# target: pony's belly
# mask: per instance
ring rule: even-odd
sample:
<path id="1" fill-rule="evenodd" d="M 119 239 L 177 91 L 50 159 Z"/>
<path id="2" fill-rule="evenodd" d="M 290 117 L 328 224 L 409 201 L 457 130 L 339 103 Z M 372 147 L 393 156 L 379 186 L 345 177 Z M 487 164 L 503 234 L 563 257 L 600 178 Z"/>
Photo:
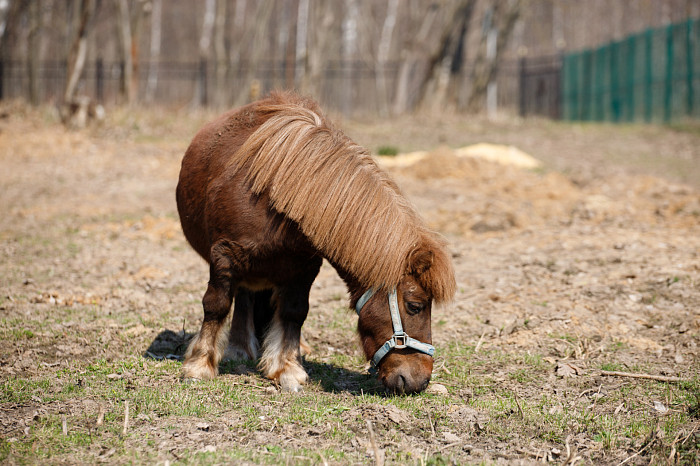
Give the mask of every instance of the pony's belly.
<path id="1" fill-rule="evenodd" d="M 263 278 L 254 278 L 252 279 L 248 279 L 240 282 L 240 286 L 252 291 L 261 291 L 271 289 L 275 286 L 270 280 Z"/>

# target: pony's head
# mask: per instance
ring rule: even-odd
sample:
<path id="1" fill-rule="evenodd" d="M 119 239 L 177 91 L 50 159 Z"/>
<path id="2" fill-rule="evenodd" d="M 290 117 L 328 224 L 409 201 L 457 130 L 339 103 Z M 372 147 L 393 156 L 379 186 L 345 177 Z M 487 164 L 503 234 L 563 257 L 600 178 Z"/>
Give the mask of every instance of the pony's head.
<path id="1" fill-rule="evenodd" d="M 406 272 L 395 288 L 366 292 L 358 301 L 355 307 L 359 315 L 358 330 L 364 352 L 378 378 L 386 388 L 395 393 L 402 394 L 420 392 L 428 386 L 433 368 L 433 353 L 431 327 L 432 301 L 440 302 L 451 298 L 454 293 L 455 285 L 451 262 L 446 256 L 443 248 L 432 249 L 424 246 L 413 251 L 408 258 Z"/>

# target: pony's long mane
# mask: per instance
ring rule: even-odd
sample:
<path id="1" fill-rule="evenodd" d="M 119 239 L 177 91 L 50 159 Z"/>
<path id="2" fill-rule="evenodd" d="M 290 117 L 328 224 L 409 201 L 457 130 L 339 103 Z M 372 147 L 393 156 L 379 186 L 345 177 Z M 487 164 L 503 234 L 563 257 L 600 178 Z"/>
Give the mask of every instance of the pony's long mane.
<path id="1" fill-rule="evenodd" d="M 321 253 L 355 277 L 363 286 L 388 289 L 397 285 L 408 269 L 411 254 L 421 248 L 433 251 L 432 265 L 420 282 L 438 302 L 450 299 L 455 291 L 455 281 L 451 261 L 445 249 L 444 241 L 427 227 L 393 181 L 380 169 L 367 150 L 330 125 L 320 113 L 315 103 L 287 94 L 274 94 L 254 107 L 255 114 L 269 116 L 244 143 L 230 162 L 235 170 L 245 170 L 252 191 L 257 194 L 268 193 L 273 208 L 298 224 L 301 230 Z"/>

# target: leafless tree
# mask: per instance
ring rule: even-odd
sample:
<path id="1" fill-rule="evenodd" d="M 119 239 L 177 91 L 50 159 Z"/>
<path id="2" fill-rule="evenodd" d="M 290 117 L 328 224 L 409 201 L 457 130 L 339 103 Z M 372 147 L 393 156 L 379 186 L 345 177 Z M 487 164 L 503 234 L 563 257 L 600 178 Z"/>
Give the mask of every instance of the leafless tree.
<path id="1" fill-rule="evenodd" d="M 70 53 L 68 59 L 68 68 L 67 79 L 63 99 L 66 104 L 74 101 L 77 84 L 84 67 L 87 51 L 87 47 L 88 27 L 94 11 L 94 0 L 76 0 L 75 4 L 79 7 L 78 25 L 73 39 Z"/>
<path id="2" fill-rule="evenodd" d="M 40 101 L 38 76 L 40 56 L 40 34 L 42 26 L 42 15 L 40 1 L 29 2 L 29 7 L 28 11 L 29 21 L 28 48 L 28 64 L 27 75 L 28 73 L 29 102 L 33 105 L 38 105 Z"/>
<path id="3" fill-rule="evenodd" d="M 120 92 L 124 100 L 128 103 L 132 103 L 134 98 L 131 85 L 133 73 L 133 64 L 131 51 L 132 49 L 132 41 L 131 24 L 128 1 L 126 0 L 115 0 L 117 9 L 117 21 L 116 25 L 119 39 L 119 48 L 122 66 L 122 71 L 120 85 Z"/>
<path id="4" fill-rule="evenodd" d="M 473 111 L 477 111 L 484 107 L 484 100 L 490 83 L 493 83 L 501 61 L 499 58 L 506 49 L 510 35 L 520 14 L 520 0 L 505 0 L 501 2 L 495 2 L 487 10 L 488 14 L 487 19 L 484 23 L 484 29 L 482 33 L 477 57 L 473 65 L 471 76 L 472 89 L 468 104 L 468 108 Z"/>
<path id="5" fill-rule="evenodd" d="M 306 77 L 307 52 L 308 30 L 309 8 L 309 0 L 299 0 L 297 16 L 297 26 L 295 42 L 295 63 L 294 82 L 297 87 L 301 89 L 305 88 L 304 82 Z"/>
<path id="6" fill-rule="evenodd" d="M 399 0 L 389 0 L 387 6 L 387 10 L 383 24 L 377 52 L 376 69 L 376 80 L 377 94 L 379 102 L 379 111 L 382 116 L 386 116 L 389 112 L 389 94 L 386 81 L 386 67 L 389 59 L 393 34 L 397 20 Z"/>
<path id="7" fill-rule="evenodd" d="M 462 0 L 456 4 L 456 9 L 448 15 L 449 20 L 442 30 L 439 41 L 434 53 L 429 57 L 428 66 L 429 73 L 426 80 L 421 87 L 421 106 L 434 111 L 443 108 L 447 105 L 449 87 L 453 75 L 457 75 L 462 60 L 463 46 L 470 23 L 476 0 Z"/>
<path id="8" fill-rule="evenodd" d="M 149 66 L 146 93 L 146 102 L 152 102 L 154 98 L 158 81 L 158 75 L 161 46 L 162 14 L 162 0 L 152 0 L 151 15 L 151 25 Z"/>
<path id="9" fill-rule="evenodd" d="M 214 83 L 216 92 L 215 97 L 215 101 L 218 106 L 227 105 L 226 98 L 227 93 L 226 84 L 226 77 L 228 70 L 228 63 L 226 59 L 226 48 L 225 39 L 227 12 L 227 2 L 224 0 L 217 0 L 216 15 L 214 30 L 214 44 L 215 66 L 216 74 Z"/>
<path id="10" fill-rule="evenodd" d="M 435 4 L 430 5 L 427 12 L 413 4 L 410 11 L 411 15 L 407 20 L 408 24 L 408 30 L 415 32 L 406 41 L 405 47 L 400 52 L 400 65 L 397 78 L 393 109 L 393 114 L 403 114 L 412 106 L 411 97 L 416 95 L 416 78 L 420 78 L 417 86 L 421 86 L 423 73 L 419 68 L 421 62 L 429 52 L 426 48 L 430 46 L 428 39 L 440 18 L 439 5 Z"/>

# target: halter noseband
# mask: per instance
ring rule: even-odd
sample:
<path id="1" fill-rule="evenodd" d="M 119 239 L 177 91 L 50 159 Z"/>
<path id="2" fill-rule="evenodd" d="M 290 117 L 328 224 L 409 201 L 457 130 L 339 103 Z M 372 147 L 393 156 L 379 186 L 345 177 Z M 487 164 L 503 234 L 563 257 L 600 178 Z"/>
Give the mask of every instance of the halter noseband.
<path id="1" fill-rule="evenodd" d="M 398 304 L 396 288 L 389 293 L 388 299 L 393 329 L 394 332 L 391 338 L 382 345 L 376 352 L 372 358 L 370 372 L 374 372 L 383 358 L 394 348 L 399 349 L 410 348 L 434 357 L 435 348 L 431 345 L 409 337 L 403 330 Z M 360 297 L 355 307 L 358 317 L 362 309 L 373 295 L 375 290 L 371 288 Z"/>

